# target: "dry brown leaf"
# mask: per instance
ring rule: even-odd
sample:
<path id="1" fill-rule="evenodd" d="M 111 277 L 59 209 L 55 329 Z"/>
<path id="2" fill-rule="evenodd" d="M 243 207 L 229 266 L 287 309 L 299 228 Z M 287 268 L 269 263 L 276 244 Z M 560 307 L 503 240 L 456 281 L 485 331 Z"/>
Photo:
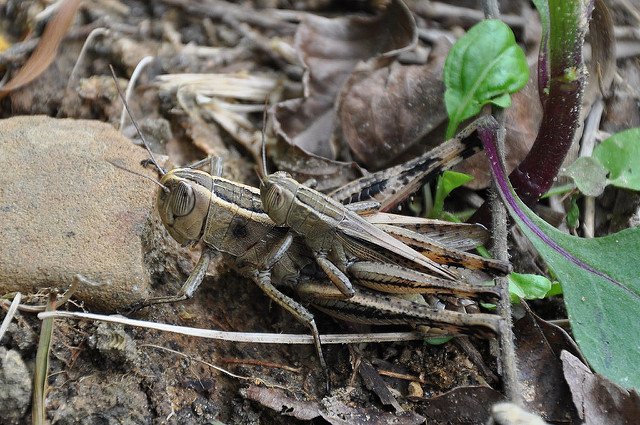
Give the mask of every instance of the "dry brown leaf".
<path id="1" fill-rule="evenodd" d="M 375 393 L 384 405 L 393 407 L 396 412 L 402 412 L 402 408 L 392 393 L 387 385 L 378 372 L 367 359 L 362 359 L 358 371 L 363 380 L 364 385 L 371 391 Z"/>
<path id="2" fill-rule="evenodd" d="M 293 417 L 300 420 L 311 420 L 320 416 L 320 405 L 318 402 L 297 400 L 289 396 L 282 390 L 274 388 L 268 388 L 251 385 L 245 390 L 241 390 L 243 394 L 247 399 L 255 401 L 273 410 L 281 413 L 281 415 Z"/>
<path id="3" fill-rule="evenodd" d="M 299 25 L 295 39 L 296 48 L 307 69 L 305 77 L 305 97 L 280 103 L 276 107 L 274 116 L 278 136 L 310 153 L 332 159 L 337 158 L 340 148 L 336 142 L 330 142 L 336 119 L 334 104 L 344 83 L 360 61 L 370 61 L 367 65 L 373 69 L 387 64 L 401 52 L 414 46 L 417 41 L 417 31 L 411 13 L 400 0 L 394 0 L 376 17 L 343 17 L 332 19 L 310 15 Z"/>
<path id="4" fill-rule="evenodd" d="M 483 386 L 467 386 L 463 387 L 457 387 L 438 396 L 421 401 L 420 406 L 420 410 L 427 418 L 428 423 L 474 424 L 485 424 L 490 416 L 490 408 L 494 403 L 505 401 L 505 397 L 499 392 L 489 387 Z"/>
<path id="5" fill-rule="evenodd" d="M 634 389 L 627 390 L 619 386 L 600 375 L 592 373 L 580 360 L 565 350 L 561 354 L 565 379 L 569 385 L 574 403 L 578 411 L 581 420 L 583 420 L 585 425 L 607 424 L 628 425 L 637 423 L 640 416 L 640 397 Z"/>
<path id="6" fill-rule="evenodd" d="M 279 139 L 270 151 L 273 160 L 279 169 L 286 170 L 298 181 L 303 182 L 313 179 L 317 182 L 316 189 L 322 191 L 329 191 L 344 185 L 362 176 L 363 172 L 357 164 L 353 162 L 348 163 L 344 162 L 334 161 L 315 155 L 306 152 L 297 146 L 291 145 Z"/>
<path id="7" fill-rule="evenodd" d="M 291 416 L 301 420 L 310 420 L 320 417 L 332 425 L 373 425 L 392 424 L 401 425 L 424 424 L 425 418 L 413 412 L 407 412 L 396 414 L 383 411 L 373 407 L 365 408 L 355 408 L 347 405 L 336 397 L 325 398 L 321 403 L 313 401 L 301 401 L 287 396 L 285 391 L 281 389 L 252 386 L 243 391 L 245 397 L 286 416 Z"/>
<path id="8" fill-rule="evenodd" d="M 554 339 L 550 341 L 533 314 L 524 303 L 526 315 L 514 324 L 514 331 L 516 343 L 516 352 L 518 368 L 518 379 L 522 387 L 523 407 L 540 415 L 546 420 L 552 422 L 570 422 L 575 421 L 577 414 L 570 401 L 570 393 L 563 376 L 559 354 L 567 345 L 571 350 L 576 349 L 554 333 L 550 333 Z"/>
<path id="9" fill-rule="evenodd" d="M 597 98 L 601 98 L 608 94 L 616 69 L 616 46 L 614 32 L 614 23 L 610 12 L 604 0 L 596 0 L 594 4 L 594 8 L 589 26 L 589 39 L 591 46 L 591 59 L 588 64 L 589 71 L 588 76 L 588 81 L 583 100 L 583 106 L 585 116 Z"/>
<path id="10" fill-rule="evenodd" d="M 398 162 L 403 154 L 415 147 L 432 131 L 446 121 L 447 116 L 443 101 L 444 87 L 442 80 L 442 64 L 403 66 L 394 62 L 391 66 L 372 71 L 368 70 L 354 72 L 345 85 L 338 111 L 338 115 L 343 138 L 357 160 L 370 169 L 379 169 Z M 419 146 L 422 151 L 429 147 Z"/>
<path id="11" fill-rule="evenodd" d="M 31 82 L 43 73 L 53 61 L 56 55 L 58 47 L 70 28 L 77 10 L 80 4 L 80 0 L 64 0 L 60 5 L 57 13 L 47 25 L 40 39 L 40 41 L 32 54 L 15 76 L 0 89 L 0 99 L 13 91 Z"/>

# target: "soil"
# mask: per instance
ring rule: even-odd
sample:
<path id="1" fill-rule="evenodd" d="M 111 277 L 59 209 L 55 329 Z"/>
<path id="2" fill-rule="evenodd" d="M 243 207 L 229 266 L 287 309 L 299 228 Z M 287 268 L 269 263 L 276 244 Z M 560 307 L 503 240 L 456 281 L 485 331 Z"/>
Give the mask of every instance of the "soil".
<path id="1" fill-rule="evenodd" d="M 371 343 L 354 346 L 332 345 L 323 348 L 329 371 L 329 392 L 313 347 L 212 341 L 133 327 L 72 320 L 56 320 L 53 333 L 46 404 L 47 420 L 56 424 L 194 424 L 415 423 L 484 423 L 489 414 L 488 407 L 503 398 L 495 345 L 492 341 L 470 336 L 438 346 L 423 342 Z M 258 25 L 262 8 L 295 9 L 334 17 L 368 9 L 360 2 L 258 0 L 238 2 L 231 10 L 226 2 L 213 1 L 207 17 L 193 1 L 177 8 L 174 1 L 145 2 L 129 0 L 121 2 L 99 1 L 84 3 L 51 66 L 35 81 L 0 100 L 0 116 L 33 115 L 93 119 L 116 125 L 120 118 L 120 105 L 106 64 L 114 64 L 117 74 L 130 76 L 138 62 L 148 53 L 158 57 L 137 83 L 132 109 L 150 136 L 153 149 L 168 155 L 173 163 L 184 164 L 212 153 L 225 157 L 225 176 L 256 186 L 252 148 L 242 144 L 213 122 L 197 121 L 178 108 L 175 96 L 159 89 L 153 78 L 159 74 L 217 72 L 259 72 L 292 79 L 300 90 L 303 67 L 284 64 L 259 43 L 280 36 L 293 46 L 293 30 Z M 135 318 L 200 328 L 234 331 L 307 334 L 307 329 L 270 301 L 255 285 L 236 274 L 220 256 L 194 298 L 180 303 L 153 306 L 135 314 Z M 0 346 L 1 365 L 0 406 L 0 424 L 25 424 L 30 422 L 30 393 L 24 388 L 33 373 L 41 321 L 33 314 L 18 312 Z M 36 17 L 44 2 L 8 0 L 0 3 L 0 38 L 17 45 L 27 31 L 37 38 L 45 22 Z M 187 276 L 197 252 L 186 253 L 168 276 L 153 274 L 153 292 L 158 295 L 175 293 Z M 68 89 L 68 79 L 89 30 L 106 24 L 112 33 L 96 39 L 81 63 L 77 83 Z M 468 18 L 429 18 L 422 14 L 418 21 L 419 28 L 434 28 L 452 34 L 469 24 Z M 371 330 L 334 320 L 317 311 L 316 318 L 321 335 Z M 611 132 L 639 124 L 637 107 L 608 119 L 602 126 Z M 25 63 L 29 50 L 0 52 L 0 65 L 13 73 Z M 225 47 L 225 55 L 201 57 L 187 52 L 188 44 L 210 47 Z M 565 318 L 562 303 L 539 303 L 545 319 Z M 525 250 L 520 259 L 517 245 L 515 261 L 534 273 L 539 266 Z M 620 72 L 631 82 L 638 78 L 638 62 L 626 61 Z M 619 228 L 637 218 L 637 207 L 619 217 L 614 211 Z M 628 26 L 627 15 L 615 9 L 616 24 Z M 250 114 L 255 130 L 260 130 L 261 111 Z M 619 89 L 620 102 L 637 101 L 637 92 L 624 97 Z M 475 1 L 451 3 L 479 9 Z M 444 408 L 435 401 L 442 395 L 448 397 Z M 134 138 L 135 133 L 129 124 L 124 132 Z M 289 20 L 282 18 L 283 28 L 292 28 Z M 70 304 L 63 308 L 77 310 L 83 306 Z M 271 403 L 257 401 L 259 397 L 271 397 Z M 363 364 L 378 372 L 372 377 Z M 510 6 L 509 13 L 518 13 L 518 6 Z M 608 111 L 620 106 L 612 100 Z M 277 390 L 281 400 L 266 390 Z M 357 420 L 353 419 L 356 410 L 363 415 Z M 406 329 L 377 327 L 385 331 Z M 237 12 L 222 13 L 216 7 Z M 3 392 L 6 385 L 16 391 Z"/>

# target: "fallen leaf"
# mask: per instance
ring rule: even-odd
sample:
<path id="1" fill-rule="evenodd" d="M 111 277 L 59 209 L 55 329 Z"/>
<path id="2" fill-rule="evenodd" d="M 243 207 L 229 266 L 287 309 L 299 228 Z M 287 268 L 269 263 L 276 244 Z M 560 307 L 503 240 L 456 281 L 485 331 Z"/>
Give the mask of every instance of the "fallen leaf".
<path id="1" fill-rule="evenodd" d="M 257 402 L 283 415 L 295 417 L 300 420 L 310 420 L 320 417 L 333 425 L 352 425 L 377 424 L 416 425 L 424 423 L 425 418 L 412 412 L 405 412 L 397 414 L 389 413 L 373 407 L 367 408 L 356 408 L 345 405 L 337 396 L 323 399 L 321 403 L 313 401 L 305 401 L 297 400 L 286 395 L 285 391 L 281 389 L 252 386 L 242 391 L 244 396 L 249 399 Z"/>
<path id="2" fill-rule="evenodd" d="M 371 169 L 377 169 L 401 161 L 402 155 L 418 145 L 423 152 L 426 147 L 420 142 L 430 133 L 446 121 L 446 111 L 442 101 L 444 94 L 444 86 L 441 76 L 443 63 L 435 64 L 404 66 L 394 62 L 388 67 L 372 70 L 368 69 L 354 72 L 345 84 L 338 108 L 338 116 L 343 138 L 356 159 Z"/>
<path id="3" fill-rule="evenodd" d="M 306 401 L 300 401 L 286 395 L 283 390 L 272 388 L 267 388 L 251 385 L 245 390 L 241 390 L 244 397 L 257 402 L 283 415 L 294 417 L 300 420 L 311 420 L 320 416 L 320 405 L 318 402 Z"/>
<path id="4" fill-rule="evenodd" d="M 368 360 L 362 359 L 358 371 L 363 380 L 363 382 L 367 388 L 375 393 L 383 404 L 388 406 L 392 406 L 396 412 L 401 412 L 403 410 L 385 382 Z"/>
<path id="5" fill-rule="evenodd" d="M 576 407 L 581 420 L 583 420 L 585 425 L 616 424 L 636 424 L 640 415 L 640 397 L 634 389 L 626 390 L 607 379 L 601 375 L 592 373 L 580 360 L 568 352 L 564 351 L 561 354 L 565 378 L 568 384 Z"/>
<path id="6" fill-rule="evenodd" d="M 337 397 L 329 397 L 322 400 L 323 409 L 322 418 L 334 425 L 384 425 L 388 424 L 401 425 L 424 424 L 425 418 L 417 413 L 411 412 L 394 413 L 386 412 L 375 407 L 363 408 L 354 408 L 347 405 Z"/>
<path id="7" fill-rule="evenodd" d="M 589 39 L 591 47 L 591 59 L 588 63 L 589 74 L 583 102 L 583 108 L 585 111 L 585 117 L 595 100 L 602 97 L 607 94 L 612 83 L 616 70 L 616 45 L 614 31 L 614 23 L 606 2 L 603 0 L 595 0 L 594 7 L 589 24 Z"/>
<path id="8" fill-rule="evenodd" d="M 308 14 L 299 26 L 295 38 L 295 46 L 306 68 L 304 98 L 290 100 L 276 105 L 274 117 L 277 135 L 291 144 L 299 147 L 309 153 L 332 159 L 337 157 L 340 147 L 335 143 L 330 143 L 336 119 L 334 104 L 344 83 L 358 64 L 362 61 L 369 61 L 365 66 L 375 69 L 387 64 L 401 52 L 414 46 L 417 41 L 417 33 L 414 20 L 410 11 L 400 0 L 392 0 L 379 15 L 372 17 L 351 16 L 331 19 Z"/>
<path id="9" fill-rule="evenodd" d="M 577 413 L 570 402 L 570 394 L 562 372 L 562 367 L 559 356 L 561 350 L 554 347 L 546 338 L 544 332 L 524 302 L 526 316 L 515 322 L 514 329 L 518 370 L 518 380 L 522 387 L 522 396 L 525 408 L 540 415 L 546 420 L 552 422 L 573 422 L 577 417 Z"/>
<path id="10" fill-rule="evenodd" d="M 279 139 L 273 147 L 269 150 L 275 163 L 280 170 L 287 170 L 296 180 L 303 182 L 313 179 L 317 184 L 316 189 L 322 191 L 328 191 L 342 186 L 362 176 L 363 172 L 355 162 L 350 163 L 330 160 L 317 155 L 309 154 L 299 147 L 287 143 Z"/>
<path id="11" fill-rule="evenodd" d="M 494 389 L 484 386 L 467 386 L 455 388 L 443 394 L 420 402 L 419 411 L 426 416 L 428 423 L 434 422 L 439 423 L 462 424 L 485 424 L 490 416 L 490 407 L 497 402 L 505 401 L 504 395 Z"/>
<path id="12" fill-rule="evenodd" d="M 76 11 L 80 4 L 80 0 L 64 0 L 60 5 L 57 13 L 47 25 L 42 35 L 38 44 L 32 54 L 15 76 L 2 87 L 0 89 L 0 99 L 15 90 L 31 82 L 43 73 L 54 60 L 59 45 L 71 26 Z"/>

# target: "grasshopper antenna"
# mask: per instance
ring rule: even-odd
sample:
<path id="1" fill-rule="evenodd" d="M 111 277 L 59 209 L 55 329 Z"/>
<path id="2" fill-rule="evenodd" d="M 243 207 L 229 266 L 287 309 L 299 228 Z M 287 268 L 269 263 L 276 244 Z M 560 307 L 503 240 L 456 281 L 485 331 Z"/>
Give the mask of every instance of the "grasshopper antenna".
<path id="1" fill-rule="evenodd" d="M 266 131 L 267 116 L 268 96 L 265 100 L 265 106 L 263 112 L 263 121 L 261 137 L 262 143 L 261 151 L 262 159 L 262 173 L 258 172 L 261 182 L 265 179 L 268 174 L 266 162 L 266 139 L 265 135 Z"/>
<path id="2" fill-rule="evenodd" d="M 161 187 L 166 194 L 170 193 L 170 189 L 155 179 L 141 173 L 136 172 L 125 167 L 110 160 L 107 160 L 110 164 L 122 170 L 133 174 L 142 177 L 151 181 Z"/>
<path id="3" fill-rule="evenodd" d="M 147 151 L 149 153 L 151 162 L 156 168 L 161 175 L 165 175 L 166 171 L 158 164 L 150 148 L 130 110 L 127 102 L 119 86 L 115 72 L 112 65 L 109 64 L 110 71 L 114 80 L 117 91 L 131 120 Z"/>

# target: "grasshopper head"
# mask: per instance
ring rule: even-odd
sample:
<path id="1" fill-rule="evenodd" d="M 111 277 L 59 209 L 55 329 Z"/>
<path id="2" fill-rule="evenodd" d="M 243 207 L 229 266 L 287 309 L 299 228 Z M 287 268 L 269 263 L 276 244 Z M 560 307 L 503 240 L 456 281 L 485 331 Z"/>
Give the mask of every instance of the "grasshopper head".
<path id="1" fill-rule="evenodd" d="M 295 199 L 296 192 L 299 185 L 287 172 L 277 172 L 268 176 L 261 182 L 260 191 L 262 204 L 265 211 L 274 222 L 278 225 L 282 225 L 286 224 L 289 211 Z"/>
<path id="2" fill-rule="evenodd" d="M 185 245 L 198 241 L 201 237 L 208 214 L 211 196 L 210 182 L 211 177 L 201 171 L 185 168 L 180 168 L 169 171 L 162 177 L 161 184 L 168 188 L 168 192 L 160 187 L 157 199 L 157 206 L 160 217 L 168 232 L 178 243 Z"/>

